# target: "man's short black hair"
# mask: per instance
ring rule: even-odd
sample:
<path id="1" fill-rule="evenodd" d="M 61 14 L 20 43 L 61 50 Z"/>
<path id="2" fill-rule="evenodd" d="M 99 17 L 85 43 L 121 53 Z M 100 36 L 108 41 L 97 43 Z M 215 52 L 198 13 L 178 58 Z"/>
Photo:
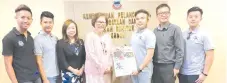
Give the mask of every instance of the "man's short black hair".
<path id="1" fill-rule="evenodd" d="M 32 11 L 31 10 L 27 5 L 23 4 L 22 4 L 20 5 L 15 9 L 15 13 L 16 13 L 23 10 L 30 12 L 32 16 Z"/>
<path id="2" fill-rule="evenodd" d="M 40 17 L 41 22 L 42 20 L 42 18 L 45 17 L 50 18 L 54 20 L 54 16 L 51 12 L 47 11 L 43 11 Z"/>
<path id="3" fill-rule="evenodd" d="M 148 14 L 147 15 L 147 17 L 150 17 L 150 15 L 148 11 L 143 9 L 139 9 L 141 10 L 137 10 L 135 13 L 135 17 L 140 13 Z"/>
<path id="4" fill-rule="evenodd" d="M 158 13 L 158 9 L 165 7 L 167 7 L 169 10 L 170 12 L 171 9 L 169 5 L 164 3 L 159 5 L 156 7 L 156 15 Z"/>
<path id="5" fill-rule="evenodd" d="M 203 10 L 200 8 L 196 6 L 195 6 L 191 8 L 190 8 L 187 13 L 187 16 L 190 12 L 199 11 L 202 17 L 203 13 Z"/>

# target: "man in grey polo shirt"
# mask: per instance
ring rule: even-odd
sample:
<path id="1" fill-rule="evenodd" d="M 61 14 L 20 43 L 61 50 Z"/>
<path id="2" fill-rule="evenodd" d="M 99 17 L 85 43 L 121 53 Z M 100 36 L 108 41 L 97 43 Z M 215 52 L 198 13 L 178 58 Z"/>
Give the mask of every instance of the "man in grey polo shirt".
<path id="1" fill-rule="evenodd" d="M 35 44 L 35 50 L 34 50 L 36 57 L 40 73 L 41 73 L 41 77 L 43 81 L 43 83 L 61 83 L 60 79 L 58 66 L 57 61 L 56 53 L 55 48 L 57 40 L 57 37 L 52 34 L 51 32 L 53 27 L 54 21 L 54 16 L 51 12 L 47 11 L 43 11 L 40 17 L 41 22 L 40 23 L 42 27 L 42 32 L 41 30 L 37 36 L 36 36 L 34 40 Z"/>
<path id="2" fill-rule="evenodd" d="M 155 28 L 154 32 L 156 36 L 156 41 L 157 39 L 156 46 L 153 61 L 154 65 L 153 78 L 152 76 L 153 83 L 175 83 L 175 77 L 178 73 L 183 61 L 184 49 L 184 42 L 182 34 L 180 27 L 169 22 L 170 11 L 170 7 L 166 4 L 160 4 L 156 9 L 156 11 L 157 17 L 160 23 L 158 27 L 156 28 Z"/>
<path id="3" fill-rule="evenodd" d="M 132 79 L 133 83 L 151 83 L 152 69 L 153 68 L 152 59 L 154 51 L 156 39 L 154 33 L 147 28 L 147 26 L 149 19 L 150 14 L 145 10 L 142 9 L 135 12 L 136 22 L 135 27 L 137 27 L 136 31 L 132 34 L 131 43 L 132 49 L 136 57 L 137 67 L 138 67 L 138 71 L 133 72 L 132 75 Z"/>
<path id="4" fill-rule="evenodd" d="M 187 31 L 183 32 L 183 36 L 185 40 L 186 44 L 186 55 L 184 59 L 183 65 L 180 71 L 179 77 L 180 83 L 202 83 L 205 79 L 208 74 L 208 73 L 213 62 L 214 52 L 214 46 L 209 36 L 205 32 L 200 30 L 199 28 L 200 28 L 199 24 L 202 19 L 202 16 L 203 12 L 201 8 L 197 7 L 193 7 L 189 9 L 187 13 L 187 20 L 189 25 L 189 29 Z"/>

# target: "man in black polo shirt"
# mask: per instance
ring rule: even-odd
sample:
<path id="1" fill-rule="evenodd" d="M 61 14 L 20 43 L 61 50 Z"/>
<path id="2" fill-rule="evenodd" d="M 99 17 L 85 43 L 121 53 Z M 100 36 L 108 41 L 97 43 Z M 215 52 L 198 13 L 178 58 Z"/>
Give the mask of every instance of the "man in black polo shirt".
<path id="1" fill-rule="evenodd" d="M 12 29 L 3 39 L 2 41 L 3 45 L 3 50 L 2 54 L 4 57 L 4 59 L 6 70 L 10 79 L 12 83 L 41 83 L 40 77 L 38 71 L 33 50 L 34 50 L 34 43 L 33 38 L 32 38 L 30 33 L 27 30 L 30 26 L 32 22 L 32 14 L 31 10 L 28 6 L 21 4 L 23 5 L 19 5 L 15 10 L 16 15 L 15 18 L 17 22 L 17 26 Z"/>

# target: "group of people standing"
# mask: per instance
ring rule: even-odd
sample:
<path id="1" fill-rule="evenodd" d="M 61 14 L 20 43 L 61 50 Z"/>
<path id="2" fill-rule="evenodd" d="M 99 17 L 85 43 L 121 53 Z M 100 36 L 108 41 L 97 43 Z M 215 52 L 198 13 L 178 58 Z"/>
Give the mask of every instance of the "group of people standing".
<path id="1" fill-rule="evenodd" d="M 214 54 L 214 46 L 210 37 L 206 32 L 201 30 L 200 23 L 202 19 L 203 11 L 202 9 L 196 6 L 188 9 L 187 14 L 187 20 L 189 27 L 186 31 L 182 32 L 180 27 L 170 22 L 169 18 L 171 14 L 170 10 L 172 10 L 168 4 L 161 4 L 156 7 L 156 14 L 159 24 L 153 31 L 153 32 L 149 30 L 147 26 L 148 24 L 150 14 L 145 10 L 142 9 L 135 12 L 136 23 L 134 24 L 137 28 L 132 35 L 131 41 L 131 45 L 136 58 L 138 70 L 132 73 L 132 79 L 133 83 L 175 83 L 176 77 L 178 77 L 180 83 L 202 83 L 206 78 L 213 62 Z"/>
<path id="2" fill-rule="evenodd" d="M 40 24 L 42 29 L 37 36 L 33 39 L 30 32 L 28 30 L 32 22 L 32 10 L 27 6 L 23 4 L 15 8 L 17 26 L 12 29 L 2 40 L 3 46 L 3 50 L 2 55 L 4 56 L 4 60 L 7 73 L 12 83 L 112 83 L 113 63 L 112 58 L 114 50 L 114 46 L 112 43 L 111 36 L 104 31 L 108 24 L 108 19 L 104 14 L 100 13 L 95 14 L 91 21 L 91 25 L 93 26 L 93 31 L 87 34 L 85 40 L 79 38 L 79 30 L 77 25 L 73 20 L 69 19 L 65 21 L 62 27 L 62 39 L 59 39 L 51 33 L 54 23 L 54 16 L 51 12 L 47 11 L 42 12 L 40 19 Z M 148 11 L 141 9 L 135 12 L 136 28 L 132 35 L 130 44 L 133 50 L 136 59 L 138 70 L 131 73 L 132 83 L 174 83 L 177 75 L 181 83 L 201 83 L 205 80 L 213 61 L 213 55 L 214 47 L 209 36 L 198 28 L 200 28 L 199 24 L 202 19 L 203 12 L 201 8 L 197 7 L 190 8 L 187 13 L 187 20 L 189 25 L 189 29 L 182 33 L 180 27 L 169 22 L 169 18 L 171 14 L 170 7 L 166 4 L 160 4 L 156 9 L 156 13 L 159 23 L 158 27 L 152 31 L 147 27 L 150 15 Z"/>

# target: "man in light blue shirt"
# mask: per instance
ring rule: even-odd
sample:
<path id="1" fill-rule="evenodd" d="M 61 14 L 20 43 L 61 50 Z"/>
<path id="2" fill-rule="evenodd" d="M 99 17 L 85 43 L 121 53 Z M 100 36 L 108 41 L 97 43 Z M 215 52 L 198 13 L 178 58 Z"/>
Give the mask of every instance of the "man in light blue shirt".
<path id="1" fill-rule="evenodd" d="M 35 50 L 34 50 L 37 60 L 37 62 L 43 83 L 61 83 L 60 79 L 61 79 L 59 75 L 59 70 L 57 62 L 57 58 L 55 48 L 57 41 L 57 37 L 52 34 L 51 32 L 53 27 L 54 21 L 54 16 L 51 12 L 47 11 L 43 11 L 40 18 L 41 21 L 42 31 L 40 31 L 38 35 L 35 37 L 34 42 L 35 46 Z"/>
<path id="2" fill-rule="evenodd" d="M 147 22 L 148 24 L 150 14 L 145 10 L 142 9 L 135 12 L 136 22 L 135 27 L 137 27 L 137 30 L 132 34 L 131 43 L 132 49 L 136 57 L 137 65 L 138 69 L 139 70 L 132 73 L 132 79 L 133 83 L 151 83 L 151 79 L 153 70 L 152 57 L 153 57 L 156 40 L 154 33 L 147 28 Z"/>
<path id="3" fill-rule="evenodd" d="M 205 79 L 208 74 L 208 73 L 213 62 L 214 52 L 214 45 L 213 45 L 211 40 L 207 33 L 204 33 L 206 32 L 200 30 L 199 24 L 202 19 L 203 10 L 198 7 L 193 7 L 189 9 L 187 13 L 187 20 L 189 25 L 189 29 L 187 31 L 183 32 L 183 36 L 185 40 L 186 48 L 185 47 L 186 53 L 182 67 L 181 66 L 179 77 L 180 83 L 202 83 Z"/>

